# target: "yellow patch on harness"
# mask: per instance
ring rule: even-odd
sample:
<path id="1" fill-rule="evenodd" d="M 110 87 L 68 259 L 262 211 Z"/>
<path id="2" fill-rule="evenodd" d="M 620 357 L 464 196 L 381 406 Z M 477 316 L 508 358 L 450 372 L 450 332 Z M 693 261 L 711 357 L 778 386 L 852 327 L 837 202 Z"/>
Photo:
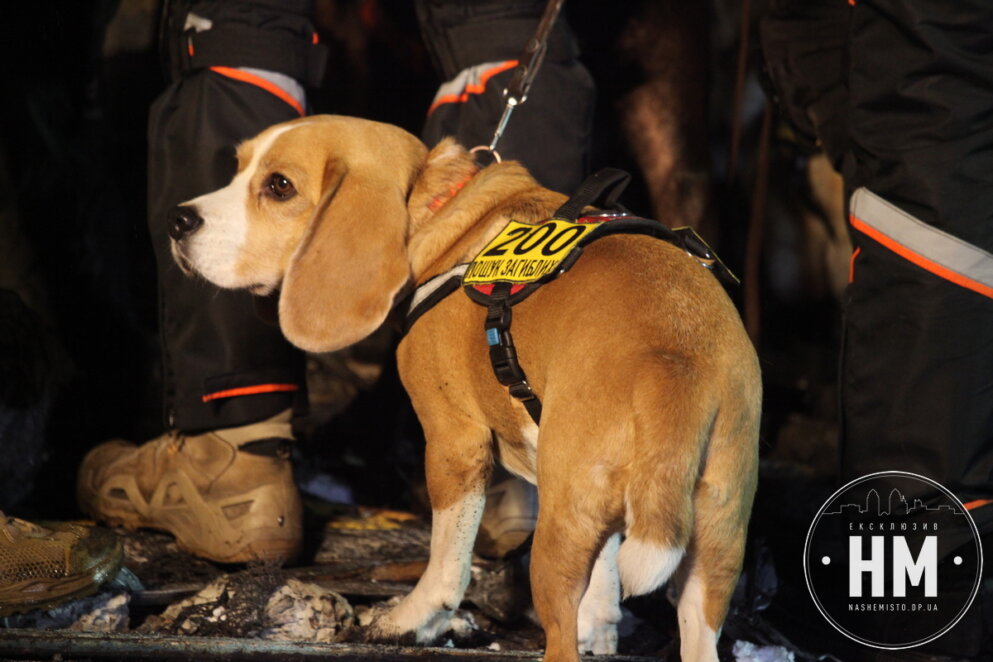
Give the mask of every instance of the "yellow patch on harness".
<path id="1" fill-rule="evenodd" d="M 555 271 L 581 239 L 600 226 L 603 222 L 572 222 L 561 219 L 551 219 L 536 225 L 512 221 L 471 261 L 463 278 L 463 285 L 477 285 L 504 282 L 519 284 L 534 282 Z"/>

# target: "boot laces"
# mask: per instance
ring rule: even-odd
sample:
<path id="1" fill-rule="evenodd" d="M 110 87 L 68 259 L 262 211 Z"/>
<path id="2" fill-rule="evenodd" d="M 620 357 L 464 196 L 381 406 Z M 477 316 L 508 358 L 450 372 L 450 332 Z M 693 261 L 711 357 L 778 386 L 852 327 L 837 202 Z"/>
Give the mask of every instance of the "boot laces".
<path id="1" fill-rule="evenodd" d="M 167 451 L 171 454 L 175 454 L 181 452 L 185 445 L 187 438 L 186 436 L 177 430 L 169 430 L 165 440 L 165 444 Z"/>

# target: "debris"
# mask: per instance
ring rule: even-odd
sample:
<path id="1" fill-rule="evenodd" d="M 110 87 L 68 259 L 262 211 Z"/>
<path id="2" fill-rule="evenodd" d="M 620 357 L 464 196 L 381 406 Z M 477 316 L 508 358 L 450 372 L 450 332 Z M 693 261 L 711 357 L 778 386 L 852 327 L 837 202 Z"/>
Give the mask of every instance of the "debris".
<path id="1" fill-rule="evenodd" d="M 487 616 L 504 624 L 513 624 L 520 621 L 531 604 L 530 588 L 527 569 L 519 559 L 511 559 L 490 568 L 474 565 L 472 569 L 472 581 L 466 595 L 466 599 L 477 607 Z"/>
<path id="2" fill-rule="evenodd" d="M 416 523 L 418 520 L 417 516 L 410 513 L 385 509 L 361 507 L 357 508 L 357 515 L 352 517 L 340 517 L 328 523 L 327 527 L 333 529 L 382 530 L 392 530 L 401 528 L 405 523 Z"/>
<path id="3" fill-rule="evenodd" d="M 156 590 L 167 586 L 185 584 L 206 584 L 224 574 L 222 570 L 205 560 L 180 552 L 173 537 L 167 534 L 144 530 L 134 531 L 116 530 L 124 548 L 124 565 L 137 576 L 146 588 Z"/>
<path id="4" fill-rule="evenodd" d="M 118 593 L 116 594 L 100 594 L 104 599 L 96 603 L 92 609 L 83 614 L 70 626 L 69 630 L 93 632 L 126 632 L 129 625 L 129 609 L 130 595 L 126 593 Z"/>
<path id="5" fill-rule="evenodd" d="M 271 625 L 262 634 L 262 638 L 277 641 L 307 641 L 331 643 L 342 640 L 355 621 L 353 608 L 341 595 L 316 585 L 291 578 L 269 598 L 265 609 L 266 617 Z"/>
<path id="6" fill-rule="evenodd" d="M 746 556 L 745 566 L 736 586 L 732 599 L 733 606 L 742 613 L 755 614 L 767 610 L 779 589 L 779 581 L 770 546 L 764 536 L 756 535 L 749 540 L 749 552 Z"/>
<path id="7" fill-rule="evenodd" d="M 257 638 L 287 641 L 331 642 L 340 640 L 355 621 L 350 604 L 341 596 L 319 586 L 292 578 L 286 579 L 263 568 L 248 570 L 221 577 L 193 596 L 169 606 L 160 616 L 152 616 L 137 630 L 144 633 L 176 634 Z"/>
<path id="8" fill-rule="evenodd" d="M 369 576 L 371 580 L 377 582 L 381 581 L 392 582 L 407 582 L 414 583 L 420 578 L 427 568 L 427 561 L 417 560 L 415 561 L 392 563 L 383 563 L 372 567 L 369 572 Z"/>
<path id="9" fill-rule="evenodd" d="M 353 492 L 349 486 L 333 476 L 325 473 L 317 473 L 300 482 L 299 486 L 302 492 L 329 502 L 339 504 L 350 504 L 354 502 Z"/>
<path id="10" fill-rule="evenodd" d="M 759 646 L 753 643 L 746 641 L 740 640 L 735 642 L 732 651 L 735 662 L 795 662 L 795 658 L 794 653 L 781 646 Z"/>
<path id="11" fill-rule="evenodd" d="M 8 628 L 26 628 L 42 630 L 70 629 L 76 631 L 112 633 L 126 631 L 129 624 L 129 594 L 121 592 L 103 591 L 93 596 L 77 599 L 48 610 L 36 610 L 0 619 L 0 624 Z"/>
<path id="12" fill-rule="evenodd" d="M 394 562 L 410 560 L 425 560 L 429 557 L 430 543 L 430 526 L 420 521 L 413 521 L 402 523 L 390 519 L 389 529 L 376 526 L 360 529 L 357 522 L 352 522 L 348 528 L 328 527 L 324 533 L 324 539 L 315 557 L 315 562 L 319 564 L 356 560 L 366 561 L 377 560 Z"/>

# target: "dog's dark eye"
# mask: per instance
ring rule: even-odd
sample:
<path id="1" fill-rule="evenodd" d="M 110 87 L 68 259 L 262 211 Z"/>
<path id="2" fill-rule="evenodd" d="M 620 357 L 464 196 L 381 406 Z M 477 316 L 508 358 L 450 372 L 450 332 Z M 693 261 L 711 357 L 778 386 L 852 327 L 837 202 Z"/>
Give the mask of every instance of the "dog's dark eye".
<path id="1" fill-rule="evenodd" d="M 278 200 L 285 200 L 293 196 L 296 192 L 294 186 L 285 176 L 280 173 L 274 173 L 270 176 L 266 187 L 271 195 Z"/>

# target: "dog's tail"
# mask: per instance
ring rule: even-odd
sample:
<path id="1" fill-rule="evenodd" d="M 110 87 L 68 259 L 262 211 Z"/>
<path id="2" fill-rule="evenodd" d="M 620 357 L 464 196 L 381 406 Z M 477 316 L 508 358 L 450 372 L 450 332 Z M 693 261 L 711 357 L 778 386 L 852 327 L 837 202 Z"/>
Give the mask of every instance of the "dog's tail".
<path id="1" fill-rule="evenodd" d="M 712 396 L 696 377 L 696 371 L 685 365 L 668 363 L 663 359 L 662 374 L 647 370 L 634 386 L 635 433 L 639 438 L 637 446 L 645 453 L 631 472 L 625 494 L 625 539 L 618 553 L 618 567 L 625 597 L 649 593 L 666 582 L 682 561 L 692 534 L 694 518 L 693 494 L 714 425 L 717 408 Z"/>

